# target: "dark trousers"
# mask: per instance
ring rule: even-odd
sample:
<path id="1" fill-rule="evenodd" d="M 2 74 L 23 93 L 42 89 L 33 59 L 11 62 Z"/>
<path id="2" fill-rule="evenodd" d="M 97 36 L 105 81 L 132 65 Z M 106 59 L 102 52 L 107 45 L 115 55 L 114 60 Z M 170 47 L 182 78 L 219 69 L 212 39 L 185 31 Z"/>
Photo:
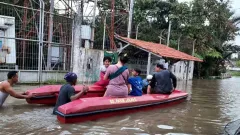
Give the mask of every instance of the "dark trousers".
<path id="1" fill-rule="evenodd" d="M 168 95 L 172 93 L 173 92 L 166 92 L 159 90 L 154 90 L 152 87 L 151 92 L 151 94 L 168 94 Z"/>

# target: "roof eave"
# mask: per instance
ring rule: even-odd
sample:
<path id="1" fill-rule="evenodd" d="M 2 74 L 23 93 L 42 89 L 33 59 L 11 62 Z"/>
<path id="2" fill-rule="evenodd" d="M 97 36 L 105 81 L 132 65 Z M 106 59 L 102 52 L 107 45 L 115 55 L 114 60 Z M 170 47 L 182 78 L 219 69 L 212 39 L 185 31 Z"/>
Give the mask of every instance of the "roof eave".
<path id="1" fill-rule="evenodd" d="M 196 59 L 190 59 L 192 60 L 188 59 L 185 59 L 172 57 L 166 56 L 161 56 L 161 55 L 148 50 L 142 47 L 136 46 L 138 45 L 133 44 L 126 40 L 122 38 L 120 37 L 122 36 L 115 35 L 115 39 L 116 38 L 121 41 L 131 45 L 140 49 L 149 53 L 151 53 L 156 56 L 161 58 L 164 57 L 176 59 L 184 60 L 189 61 L 202 62 L 204 61 L 198 58 L 194 57 Z"/>

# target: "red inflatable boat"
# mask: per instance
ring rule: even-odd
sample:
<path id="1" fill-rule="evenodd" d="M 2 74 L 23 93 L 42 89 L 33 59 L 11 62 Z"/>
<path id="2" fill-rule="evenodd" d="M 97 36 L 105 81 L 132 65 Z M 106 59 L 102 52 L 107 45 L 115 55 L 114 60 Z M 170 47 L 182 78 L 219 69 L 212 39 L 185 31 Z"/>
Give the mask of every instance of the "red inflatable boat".
<path id="1" fill-rule="evenodd" d="M 30 104 L 38 104 L 51 105 L 55 105 L 60 89 L 62 85 L 48 85 L 46 86 L 41 87 L 31 90 L 29 90 L 25 93 L 27 94 L 31 94 L 35 95 L 35 97 L 30 99 L 25 100 Z M 94 85 L 90 85 L 92 86 L 89 86 L 89 91 L 86 95 L 82 96 L 85 98 L 92 97 L 102 97 L 104 95 L 105 89 L 103 86 Z M 81 91 L 83 87 L 83 85 L 78 85 L 74 86 L 77 93 Z"/>
<path id="2" fill-rule="evenodd" d="M 144 109 L 144 110 L 148 109 L 152 109 L 156 107 L 160 107 L 169 106 L 169 105 L 178 103 L 183 101 L 187 98 L 188 94 L 186 92 L 178 91 L 180 90 L 175 90 L 171 95 L 157 94 L 148 94 L 141 96 L 136 97 L 130 96 L 126 98 L 116 98 L 104 97 L 82 98 L 80 99 L 66 104 L 59 107 L 57 113 L 57 119 L 62 123 L 70 123 L 81 122 L 91 120 L 95 120 L 101 118 L 113 116 L 118 114 L 121 115 L 123 114 L 135 112 Z"/>

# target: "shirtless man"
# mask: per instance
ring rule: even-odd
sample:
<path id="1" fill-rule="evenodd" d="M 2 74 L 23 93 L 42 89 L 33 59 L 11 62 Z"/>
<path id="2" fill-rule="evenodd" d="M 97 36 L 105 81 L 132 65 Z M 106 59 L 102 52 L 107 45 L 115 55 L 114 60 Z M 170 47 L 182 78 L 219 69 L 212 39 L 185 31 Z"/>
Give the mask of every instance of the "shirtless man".
<path id="1" fill-rule="evenodd" d="M 0 107 L 2 106 L 8 96 L 9 95 L 16 98 L 21 99 L 31 98 L 33 96 L 29 95 L 24 95 L 24 93 L 17 93 L 13 90 L 12 86 L 18 82 L 18 72 L 16 71 L 11 71 L 7 74 L 8 80 L 1 82 L 0 83 Z"/>

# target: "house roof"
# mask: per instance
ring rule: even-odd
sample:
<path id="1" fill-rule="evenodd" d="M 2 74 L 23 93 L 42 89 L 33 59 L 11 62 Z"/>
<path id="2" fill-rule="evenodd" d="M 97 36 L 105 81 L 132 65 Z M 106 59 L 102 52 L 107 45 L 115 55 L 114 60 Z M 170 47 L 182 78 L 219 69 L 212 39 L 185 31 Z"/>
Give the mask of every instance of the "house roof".
<path id="1" fill-rule="evenodd" d="M 202 62 L 202 60 L 200 59 L 187 54 L 172 48 L 165 45 L 160 44 L 151 42 L 148 42 L 140 40 L 133 39 L 119 36 L 116 36 L 118 39 L 130 44 L 131 45 L 136 47 L 147 51 L 159 56 L 161 56 L 169 58 L 185 60 L 194 61 Z"/>

